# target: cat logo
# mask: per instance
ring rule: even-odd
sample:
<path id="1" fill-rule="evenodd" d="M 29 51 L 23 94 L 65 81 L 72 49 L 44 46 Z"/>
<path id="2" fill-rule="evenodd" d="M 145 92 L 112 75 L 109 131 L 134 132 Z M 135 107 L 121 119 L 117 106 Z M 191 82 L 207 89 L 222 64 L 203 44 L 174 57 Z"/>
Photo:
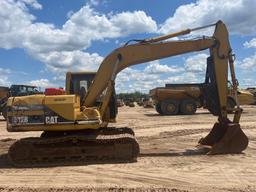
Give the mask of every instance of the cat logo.
<path id="1" fill-rule="evenodd" d="M 46 116 L 45 119 L 45 123 L 48 124 L 57 124 L 58 122 L 58 116 Z"/>

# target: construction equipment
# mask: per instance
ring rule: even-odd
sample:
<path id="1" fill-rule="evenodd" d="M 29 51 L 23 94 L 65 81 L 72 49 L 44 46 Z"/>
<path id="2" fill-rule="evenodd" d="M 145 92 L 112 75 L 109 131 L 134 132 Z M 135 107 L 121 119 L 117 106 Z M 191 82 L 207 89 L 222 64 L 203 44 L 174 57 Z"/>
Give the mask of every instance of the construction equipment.
<path id="1" fill-rule="evenodd" d="M 126 105 L 124 106 L 135 107 L 135 104 L 133 99 L 131 98 L 127 98 L 129 99 L 126 99 L 124 103 Z"/>
<path id="2" fill-rule="evenodd" d="M 234 108 L 237 104 L 236 100 L 235 99 L 235 94 L 237 93 L 238 100 L 240 105 L 252 105 L 256 103 L 256 98 L 249 90 L 237 89 L 237 90 L 235 93 L 233 86 L 233 85 L 229 80 L 228 82 L 228 92 L 227 107 L 230 108 Z"/>
<path id="3" fill-rule="evenodd" d="M 144 98 L 142 102 L 143 102 L 143 107 L 146 108 L 154 108 L 154 103 L 152 99 L 153 98 L 147 97 L 149 98 Z"/>
<path id="4" fill-rule="evenodd" d="M 203 84 L 166 84 L 166 86 L 164 87 L 159 87 L 152 89 L 149 93 L 150 95 L 153 99 L 155 104 L 155 108 L 158 113 L 162 115 L 174 115 L 181 114 L 190 115 L 195 113 L 197 109 L 198 108 L 203 106 L 204 104 L 203 93 Z"/>
<path id="5" fill-rule="evenodd" d="M 26 85 L 11 85 L 11 87 L 10 88 L 6 87 L 0 87 L 0 111 L 5 119 L 6 119 L 7 115 L 7 101 L 9 97 L 23 96 L 28 95 L 33 95 L 42 93 L 38 91 L 36 86 Z"/>
<path id="6" fill-rule="evenodd" d="M 124 104 L 123 100 L 119 99 L 117 99 L 117 106 L 119 107 L 123 107 L 124 105 Z"/>
<path id="7" fill-rule="evenodd" d="M 252 105 L 256 103 L 256 98 L 250 91 L 243 89 L 239 89 L 237 90 L 238 98 L 240 105 Z"/>
<path id="8" fill-rule="evenodd" d="M 256 97 L 256 88 L 254 87 L 249 87 L 245 89 L 251 93 Z"/>
<path id="9" fill-rule="evenodd" d="M 195 114 L 197 109 L 202 107 L 206 108 L 205 104 L 206 102 L 204 98 L 204 83 L 200 83 L 198 84 L 166 84 L 165 87 L 158 87 L 150 90 L 149 94 L 153 99 L 155 104 L 155 108 L 158 113 L 162 115 L 176 115 L 180 114 L 185 115 L 190 115 Z M 255 104 L 256 100 L 255 96 L 253 94 L 246 90 L 239 89 L 236 91 L 234 89 L 230 82 L 228 84 L 227 107 L 228 113 L 232 113 L 234 108 L 238 105 L 235 99 L 235 92 L 237 93 L 237 97 L 240 105 L 248 105 Z"/>
<path id="10" fill-rule="evenodd" d="M 138 106 L 143 106 L 143 98 L 139 99 L 138 98 L 136 102 Z"/>
<path id="11" fill-rule="evenodd" d="M 237 90 L 238 98 L 238 99 L 240 103 L 240 105 L 255 105 L 256 103 L 256 96 L 251 93 L 250 91 L 243 89 L 239 89 Z"/>
<path id="12" fill-rule="evenodd" d="M 211 132 L 204 138 L 200 139 L 199 145 L 210 147 L 208 154 L 231 153 L 239 153 L 247 147 L 248 143 L 248 139 L 240 128 L 239 121 L 242 110 L 239 106 L 235 109 L 234 120 L 229 120 L 227 116 L 227 86 L 228 66 L 230 66 L 232 77 L 232 82 L 236 83 L 234 70 L 233 57 L 229 43 L 228 32 L 224 23 L 220 21 L 215 24 L 205 27 L 215 26 L 215 31 L 212 37 L 204 37 L 190 40 L 172 41 L 167 41 L 167 39 L 181 35 L 188 34 L 192 31 L 201 29 L 206 27 L 185 30 L 180 32 L 150 39 L 138 40 L 133 44 L 128 43 L 112 52 L 103 60 L 95 76 L 88 74 L 87 79 L 80 80 L 79 74 L 73 77 L 71 73 L 67 73 L 67 82 L 71 84 L 66 85 L 67 95 L 48 96 L 42 95 L 19 97 L 13 97 L 8 99 L 8 114 L 7 130 L 11 132 L 14 131 L 44 131 L 40 138 L 24 138 L 14 143 L 9 150 L 9 157 L 12 163 L 20 165 L 35 163 L 40 164 L 46 164 L 55 162 L 78 161 L 95 161 L 100 160 L 131 161 L 136 160 L 139 152 L 139 146 L 135 139 L 133 131 L 129 128 L 107 128 L 108 123 L 115 120 L 117 113 L 115 94 L 115 79 L 117 74 L 122 70 L 130 66 L 163 58 L 201 50 L 210 49 L 210 56 L 207 60 L 207 79 L 205 89 L 205 95 L 207 107 L 213 115 L 218 116 L 218 121 L 214 126 Z"/>

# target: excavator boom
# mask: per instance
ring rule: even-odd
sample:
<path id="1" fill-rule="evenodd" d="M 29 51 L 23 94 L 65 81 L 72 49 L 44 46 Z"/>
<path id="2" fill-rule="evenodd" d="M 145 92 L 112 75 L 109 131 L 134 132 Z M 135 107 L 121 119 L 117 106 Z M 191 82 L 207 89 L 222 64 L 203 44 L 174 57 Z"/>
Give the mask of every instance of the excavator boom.
<path id="1" fill-rule="evenodd" d="M 208 38 L 204 37 L 199 39 L 179 41 L 162 41 L 179 35 L 188 34 L 193 30 L 188 29 L 174 34 L 143 40 L 139 43 L 125 46 L 115 50 L 104 59 L 89 90 L 84 102 L 83 105 L 88 106 L 93 106 L 97 97 L 101 94 L 103 90 L 107 88 L 109 92 L 106 95 L 105 103 L 101 109 L 101 113 L 104 114 L 107 104 L 109 101 L 109 94 L 113 92 L 114 86 L 114 80 L 118 72 L 128 67 L 133 65 L 176 55 L 208 49 L 210 50 L 210 56 L 207 65 L 208 85 L 205 89 L 206 99 L 206 105 L 211 113 L 219 117 L 218 120 L 219 122 L 215 124 L 213 129 L 208 136 L 200 140 L 198 144 L 210 146 L 212 147 L 211 154 L 226 153 L 235 153 L 240 152 L 246 148 L 248 144 L 248 139 L 241 129 L 239 124 L 239 120 L 242 112 L 241 108 L 238 107 L 235 112 L 233 122 L 228 119 L 227 114 L 227 93 L 228 71 L 228 66 L 230 65 L 232 81 L 236 86 L 236 81 L 233 62 L 232 59 L 232 50 L 230 44 L 228 31 L 225 25 L 222 21 L 218 21 L 215 25 L 215 30 L 213 36 Z"/>
<path id="2" fill-rule="evenodd" d="M 209 48 L 213 46 L 217 42 L 212 38 L 204 38 L 204 39 L 181 41 L 176 41 L 152 43 L 148 43 L 144 42 L 136 44 L 126 46 L 119 48 L 115 50 L 106 57 L 103 61 L 94 79 L 93 83 L 89 89 L 85 100 L 83 104 L 85 106 L 93 106 L 97 97 L 98 97 L 107 86 L 108 83 L 111 79 L 112 75 L 116 76 L 120 71 L 126 68 L 137 64 L 164 58 L 177 55 L 183 54 L 191 52 L 204 50 Z M 115 67 L 117 60 L 118 63 L 117 67 Z"/>

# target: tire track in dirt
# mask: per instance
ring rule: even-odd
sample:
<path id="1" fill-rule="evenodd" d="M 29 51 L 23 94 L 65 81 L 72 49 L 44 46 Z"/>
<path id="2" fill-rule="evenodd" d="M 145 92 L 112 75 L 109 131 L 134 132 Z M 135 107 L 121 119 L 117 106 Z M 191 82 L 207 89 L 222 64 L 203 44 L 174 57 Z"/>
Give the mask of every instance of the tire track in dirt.
<path id="1" fill-rule="evenodd" d="M 138 137 L 136 138 L 140 141 L 152 139 L 169 138 L 175 137 L 184 136 L 190 135 L 197 134 L 205 132 L 208 132 L 212 129 L 179 129 L 181 130 L 171 131 L 167 131 L 161 132 L 159 133 L 161 134 L 148 137 L 145 137 L 143 136 Z"/>

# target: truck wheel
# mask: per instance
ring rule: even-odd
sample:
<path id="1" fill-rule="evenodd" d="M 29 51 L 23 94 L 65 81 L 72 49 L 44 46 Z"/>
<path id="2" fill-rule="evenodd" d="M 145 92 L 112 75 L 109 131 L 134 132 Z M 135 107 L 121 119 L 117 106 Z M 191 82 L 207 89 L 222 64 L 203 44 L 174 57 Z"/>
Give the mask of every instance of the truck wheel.
<path id="1" fill-rule="evenodd" d="M 227 100 L 227 112 L 228 114 L 232 114 L 233 113 L 231 109 L 233 109 L 236 105 L 236 103 L 233 98 L 228 97 Z"/>
<path id="2" fill-rule="evenodd" d="M 178 113 L 179 109 L 179 102 L 175 100 L 171 100 L 167 99 L 161 102 L 161 111 L 162 111 L 164 115 L 176 115 Z"/>
<path id="3" fill-rule="evenodd" d="M 190 99 L 186 100 L 184 100 L 181 102 L 180 111 L 182 114 L 187 115 L 191 115 L 195 113 L 197 109 L 197 105 L 195 101 Z"/>
<path id="4" fill-rule="evenodd" d="M 156 111 L 160 114 L 162 115 L 163 113 L 161 109 L 161 103 L 157 103 L 155 106 Z"/>

